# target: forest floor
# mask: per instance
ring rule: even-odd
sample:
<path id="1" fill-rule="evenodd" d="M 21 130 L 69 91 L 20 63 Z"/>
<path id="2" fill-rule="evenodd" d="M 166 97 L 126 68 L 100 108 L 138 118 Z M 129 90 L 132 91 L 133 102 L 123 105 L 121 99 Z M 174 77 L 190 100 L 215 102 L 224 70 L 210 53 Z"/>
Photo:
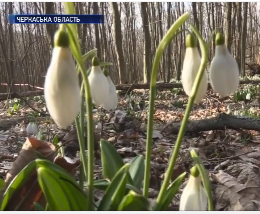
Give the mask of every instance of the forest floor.
<path id="1" fill-rule="evenodd" d="M 179 157 L 172 176 L 172 180 L 185 171 L 188 172 L 192 165 L 192 161 L 189 150 L 195 148 L 209 174 L 212 184 L 215 210 L 260 210 L 260 150 L 259 146 L 260 136 L 258 131 L 250 130 L 238 130 L 227 129 L 206 131 L 184 135 Z M 146 130 L 149 100 L 149 91 L 140 89 L 119 97 L 119 102 L 116 113 L 111 114 L 98 109 L 94 114 L 96 127 L 95 132 L 114 146 L 125 162 L 129 162 L 137 155 L 141 154 L 145 155 Z M 185 109 L 188 100 L 182 89 L 160 90 L 156 96 L 154 117 L 150 191 L 148 196 L 152 199 L 156 198 L 166 168 L 177 137 L 173 132 L 165 134 L 163 130 L 167 124 L 181 122 Z M 25 103 L 18 99 L 0 102 L 0 177 L 5 179 L 6 174 L 11 168 L 14 161 L 27 138 L 26 128 L 29 120 L 29 115 L 38 114 Z M 198 120 L 215 117 L 222 112 L 227 114 L 247 116 L 259 119 L 260 115 L 258 92 L 260 94 L 259 86 L 245 85 L 240 87 L 239 91 L 236 95 L 221 99 L 210 89 L 207 95 L 199 105 L 194 105 L 189 120 Z M 69 133 L 59 129 L 50 117 L 45 117 L 36 117 L 39 128 L 42 134 L 46 136 L 46 140 L 51 142 L 56 133 L 60 136 Z M 42 96 L 27 99 L 32 106 L 40 111 L 47 111 Z M 95 179 L 102 178 L 100 155 L 95 156 Z M 177 211 L 181 192 L 187 181 L 188 175 L 180 191 L 175 197 L 172 209 Z M 75 158 L 71 147 L 66 150 L 68 157 Z M 104 123 L 100 123 L 100 115 L 102 115 Z M 96 191 L 96 197 L 101 197 L 100 193 Z"/>

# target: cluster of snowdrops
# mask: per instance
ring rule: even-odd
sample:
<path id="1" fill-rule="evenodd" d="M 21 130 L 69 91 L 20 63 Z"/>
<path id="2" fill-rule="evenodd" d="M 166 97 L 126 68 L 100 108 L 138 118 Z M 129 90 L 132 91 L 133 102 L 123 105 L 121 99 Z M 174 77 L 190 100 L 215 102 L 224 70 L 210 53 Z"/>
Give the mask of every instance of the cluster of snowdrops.
<path id="1" fill-rule="evenodd" d="M 62 128 L 67 128 L 75 119 L 78 115 L 80 111 L 82 99 L 81 90 L 77 73 L 75 70 L 76 65 L 70 50 L 70 42 L 68 34 L 64 29 L 60 28 L 55 35 L 55 46 L 53 50 L 51 62 L 47 72 L 44 89 L 44 93 L 47 107 L 50 114 L 57 125 Z M 222 96 L 224 96 L 234 92 L 239 87 L 239 69 L 236 61 L 231 55 L 225 45 L 223 33 L 216 33 L 216 44 L 215 55 L 211 63 L 209 70 L 209 79 L 213 89 Z M 194 96 L 195 84 L 196 78 L 199 79 L 199 85 L 195 94 L 194 101 L 196 103 L 200 102 L 207 92 L 208 81 L 208 77 L 207 73 L 204 69 L 200 79 L 198 73 L 204 68 L 201 68 L 202 60 L 197 48 L 196 39 L 193 33 L 189 33 L 186 38 L 186 52 L 183 64 L 182 77 L 182 82 L 184 90 L 188 96 Z M 107 71 L 101 69 L 98 57 L 92 58 L 92 66 L 90 74 L 88 76 L 89 88 L 93 103 L 107 110 L 113 110 L 117 107 L 118 99 L 116 89 Z M 180 201 L 180 210 L 207 210 L 209 196 L 202 185 L 202 176 L 196 165 L 190 171 L 190 176 L 187 184 L 182 193 Z"/>

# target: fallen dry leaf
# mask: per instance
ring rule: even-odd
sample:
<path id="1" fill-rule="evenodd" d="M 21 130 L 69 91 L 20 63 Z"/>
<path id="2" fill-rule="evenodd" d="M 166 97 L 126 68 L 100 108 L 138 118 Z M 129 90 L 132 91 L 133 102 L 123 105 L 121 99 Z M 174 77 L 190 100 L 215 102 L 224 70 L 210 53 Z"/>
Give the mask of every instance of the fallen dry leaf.
<path id="1" fill-rule="evenodd" d="M 218 182 L 217 186 L 215 190 L 216 202 L 216 210 L 242 211 L 255 211 L 260 209 L 259 202 L 260 202 L 260 187 L 255 180 L 252 179 L 250 175 L 245 183 L 241 183 L 234 177 L 228 174 L 221 170 L 218 174 L 212 175 L 213 178 Z M 255 203 L 256 200 L 258 203 Z"/>

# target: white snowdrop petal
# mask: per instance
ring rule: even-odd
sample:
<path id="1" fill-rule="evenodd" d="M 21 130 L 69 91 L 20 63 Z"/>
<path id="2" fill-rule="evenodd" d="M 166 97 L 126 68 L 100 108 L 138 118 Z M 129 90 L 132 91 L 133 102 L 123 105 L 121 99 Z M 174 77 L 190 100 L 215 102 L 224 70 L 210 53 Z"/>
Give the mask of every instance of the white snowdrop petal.
<path id="1" fill-rule="evenodd" d="M 27 126 L 26 131 L 28 135 L 36 135 L 38 132 L 38 128 L 36 123 L 32 122 L 30 122 Z"/>
<path id="2" fill-rule="evenodd" d="M 95 104 L 98 105 L 103 105 L 103 104 L 109 95 L 109 85 L 107 79 L 103 73 L 100 67 L 101 66 L 92 66 L 92 69 L 88 77 L 90 86 L 92 99 Z"/>
<path id="3" fill-rule="evenodd" d="M 198 73 L 201 61 L 201 58 L 197 49 L 198 48 L 194 48 L 188 47 L 186 50 L 183 64 L 183 68 L 181 77 L 183 88 L 185 92 L 188 96 L 191 96 L 192 88 L 195 80 Z M 205 71 L 202 77 L 198 91 L 194 101 L 195 103 L 199 103 L 205 95 L 207 91 L 207 85 L 208 83 L 207 78 L 207 74 Z"/>
<path id="4" fill-rule="evenodd" d="M 109 85 L 109 95 L 103 105 L 104 107 L 107 111 L 115 109 L 117 105 L 118 101 L 117 93 L 116 92 L 116 88 L 112 81 L 110 77 L 108 77 L 110 76 L 106 77 Z"/>
<path id="5" fill-rule="evenodd" d="M 213 89 L 215 91 L 221 95 L 222 96 L 226 96 L 230 94 L 235 92 L 238 89 L 239 85 L 239 69 L 236 61 L 232 56 L 227 49 L 225 45 L 217 45 L 216 48 L 215 55 L 211 63 L 209 73 L 210 82 Z"/>
<path id="6" fill-rule="evenodd" d="M 80 110 L 81 100 L 80 90 L 78 77 L 75 68 L 75 64 L 69 49 L 70 48 L 56 47 L 53 49 L 53 53 L 50 65 L 47 72 L 44 89 L 46 104 L 49 112 L 56 124 L 62 128 L 67 128 L 75 119 Z"/>
<path id="7" fill-rule="evenodd" d="M 182 211 L 203 211 L 207 210 L 207 195 L 205 190 L 202 186 L 201 183 L 201 179 L 198 175 L 198 177 L 194 177 L 191 175 L 185 188 L 184 189 L 180 199 L 180 205 L 179 210 Z"/>

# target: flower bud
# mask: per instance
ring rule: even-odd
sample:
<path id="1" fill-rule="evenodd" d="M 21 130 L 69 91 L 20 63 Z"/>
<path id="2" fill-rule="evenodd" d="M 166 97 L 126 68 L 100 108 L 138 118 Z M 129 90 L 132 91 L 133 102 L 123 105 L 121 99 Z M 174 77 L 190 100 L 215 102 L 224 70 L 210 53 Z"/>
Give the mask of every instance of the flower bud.
<path id="1" fill-rule="evenodd" d="M 92 66 L 91 71 L 88 77 L 91 93 L 92 99 L 95 104 L 103 106 L 104 103 L 107 99 L 109 95 L 109 84 L 106 77 L 102 71 L 100 67 L 98 58 L 96 57 L 94 57 L 92 61 Z"/>
<path id="2" fill-rule="evenodd" d="M 196 41 L 193 35 L 189 34 L 186 38 L 186 51 L 183 64 L 182 76 L 181 76 L 183 88 L 185 92 L 188 96 L 191 96 L 192 88 L 199 70 L 199 69 L 201 62 L 201 58 L 199 54 L 198 50 L 196 46 Z M 205 95 L 207 91 L 207 75 L 205 71 L 204 71 L 194 102 L 199 103 Z"/>
<path id="3" fill-rule="evenodd" d="M 201 178 L 199 174 L 199 172 L 196 166 L 194 166 L 191 170 L 191 174 L 189 178 L 188 182 L 186 186 L 183 190 L 180 200 L 180 205 L 179 210 L 182 211 L 206 211 L 207 209 L 207 194 L 204 188 L 202 187 L 201 182 Z"/>
<path id="4" fill-rule="evenodd" d="M 65 31 L 59 30 L 55 35 L 54 44 L 55 44 L 52 55 L 51 62 L 46 75 L 44 89 L 44 93 L 47 107 L 50 114 L 53 119 L 58 126 L 65 129 L 74 121 L 80 111 L 81 99 L 79 83 L 77 73 L 75 70 L 75 63 L 72 56 L 71 52 L 69 48 L 69 39 L 67 34 Z"/>
<path id="5" fill-rule="evenodd" d="M 36 123 L 34 122 L 30 122 L 27 126 L 26 131 L 28 135 L 37 135 L 38 133 L 38 128 Z"/>
<path id="6" fill-rule="evenodd" d="M 215 55 L 211 63 L 209 71 L 209 76 L 211 85 L 214 91 L 218 93 L 222 96 L 226 96 L 234 92 L 238 89 L 239 85 L 239 69 L 236 61 L 229 52 L 224 43 L 224 37 L 221 33 L 217 33 L 216 38 L 216 44 Z"/>
<path id="7" fill-rule="evenodd" d="M 107 70 L 105 68 L 104 71 L 104 75 L 106 76 L 109 86 L 109 95 L 103 105 L 104 107 L 104 109 L 108 110 L 106 111 L 113 110 L 116 108 L 118 102 L 117 91 L 116 93 L 116 88 L 111 79 Z"/>

